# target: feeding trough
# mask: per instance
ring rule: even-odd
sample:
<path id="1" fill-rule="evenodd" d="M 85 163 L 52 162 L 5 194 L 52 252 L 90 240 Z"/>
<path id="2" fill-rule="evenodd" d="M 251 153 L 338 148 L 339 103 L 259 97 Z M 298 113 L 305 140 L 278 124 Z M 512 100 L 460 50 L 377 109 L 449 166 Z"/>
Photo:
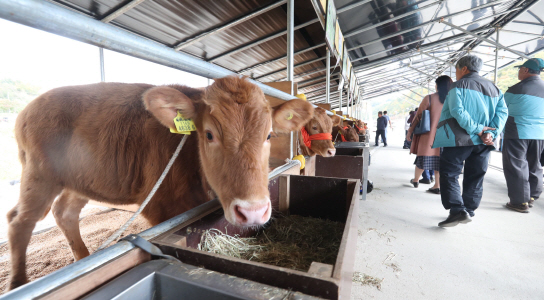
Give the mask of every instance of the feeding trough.
<path id="1" fill-rule="evenodd" d="M 342 228 L 336 237 L 339 241 L 338 248 L 331 263 L 311 262 L 307 270 L 299 270 L 204 251 L 198 249 L 202 241 L 202 235 L 213 229 L 242 238 L 258 237 L 262 230 L 261 228 L 243 228 L 230 225 L 225 219 L 219 203 L 216 210 L 211 210 L 192 220 L 184 223 L 151 240 L 156 245 L 166 254 L 176 257 L 185 263 L 205 268 L 217 272 L 230 275 L 268 285 L 326 299 L 349 298 L 351 288 L 357 233 L 358 192 L 360 185 L 359 180 L 292 175 L 282 175 L 270 181 L 271 200 L 274 211 L 286 215 L 320 219 L 342 224 Z M 300 223 L 293 223 L 292 227 L 305 225 Z"/>

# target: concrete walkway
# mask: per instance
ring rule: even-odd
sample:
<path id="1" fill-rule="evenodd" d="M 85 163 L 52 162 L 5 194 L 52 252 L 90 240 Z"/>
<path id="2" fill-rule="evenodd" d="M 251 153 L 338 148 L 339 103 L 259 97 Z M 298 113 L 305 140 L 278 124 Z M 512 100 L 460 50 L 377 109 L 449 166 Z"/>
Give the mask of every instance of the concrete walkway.
<path id="1" fill-rule="evenodd" d="M 374 181 L 374 191 L 368 195 L 368 200 L 361 202 L 359 233 L 357 245 L 358 252 L 355 264 L 355 271 L 382 280 L 378 290 L 377 285 L 354 283 L 351 299 L 544 299 L 544 199 L 538 200 L 529 214 L 516 213 L 502 207 L 508 201 L 506 185 L 503 172 L 489 167 L 484 184 L 484 195 L 481 205 L 471 223 L 444 229 L 436 225 L 449 214 L 441 205 L 440 196 L 424 192 L 431 186 L 421 184 L 416 190 L 408 181 L 413 177 L 415 156 L 402 149 L 403 129 L 392 132 L 388 148 L 379 147 L 372 156 L 369 178 Z M 502 168 L 500 152 L 492 152 L 491 164 Z"/>

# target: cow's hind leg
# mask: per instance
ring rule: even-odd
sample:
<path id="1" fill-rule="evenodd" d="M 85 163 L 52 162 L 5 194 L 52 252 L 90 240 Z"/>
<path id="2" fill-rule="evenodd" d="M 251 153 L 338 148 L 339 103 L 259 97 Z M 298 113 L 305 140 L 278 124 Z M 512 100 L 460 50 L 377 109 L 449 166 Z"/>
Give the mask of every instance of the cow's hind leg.
<path id="1" fill-rule="evenodd" d="M 52 210 L 58 226 L 65 236 L 71 248 L 75 260 L 79 260 L 89 255 L 89 252 L 81 237 L 79 226 L 79 215 L 82 209 L 87 204 L 88 199 L 80 196 L 78 194 L 65 189 L 57 200 L 54 202 Z"/>
<path id="2" fill-rule="evenodd" d="M 11 270 L 9 280 L 8 289 L 13 289 L 27 282 L 26 271 L 26 252 L 32 233 L 37 221 L 41 219 L 50 207 L 55 198 L 63 188 L 47 177 L 34 174 L 27 165 L 23 171 L 20 189 L 20 197 L 16 206 L 7 213 L 8 225 L 8 232 L 9 246 L 11 258 Z"/>

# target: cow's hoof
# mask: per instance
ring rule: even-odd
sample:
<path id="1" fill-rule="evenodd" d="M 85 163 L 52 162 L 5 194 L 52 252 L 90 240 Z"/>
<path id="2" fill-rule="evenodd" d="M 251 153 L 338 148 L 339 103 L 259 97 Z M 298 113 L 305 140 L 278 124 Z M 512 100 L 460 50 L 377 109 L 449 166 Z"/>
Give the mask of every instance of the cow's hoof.
<path id="1" fill-rule="evenodd" d="M 26 278 L 21 280 L 14 279 L 10 279 L 5 292 L 13 290 L 29 282 L 28 281 Z"/>

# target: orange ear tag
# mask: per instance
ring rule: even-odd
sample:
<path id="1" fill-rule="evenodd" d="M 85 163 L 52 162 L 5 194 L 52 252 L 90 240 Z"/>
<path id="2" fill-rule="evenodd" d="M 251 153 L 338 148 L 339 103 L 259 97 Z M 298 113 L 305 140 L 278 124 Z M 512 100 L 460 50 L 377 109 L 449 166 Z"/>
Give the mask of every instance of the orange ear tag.
<path id="1" fill-rule="evenodd" d="M 187 119 L 183 117 L 179 110 L 178 109 L 177 115 L 174 119 L 174 121 L 176 128 L 170 128 L 170 132 L 180 134 L 185 134 L 190 135 L 192 131 L 196 131 L 196 127 L 192 119 Z"/>

